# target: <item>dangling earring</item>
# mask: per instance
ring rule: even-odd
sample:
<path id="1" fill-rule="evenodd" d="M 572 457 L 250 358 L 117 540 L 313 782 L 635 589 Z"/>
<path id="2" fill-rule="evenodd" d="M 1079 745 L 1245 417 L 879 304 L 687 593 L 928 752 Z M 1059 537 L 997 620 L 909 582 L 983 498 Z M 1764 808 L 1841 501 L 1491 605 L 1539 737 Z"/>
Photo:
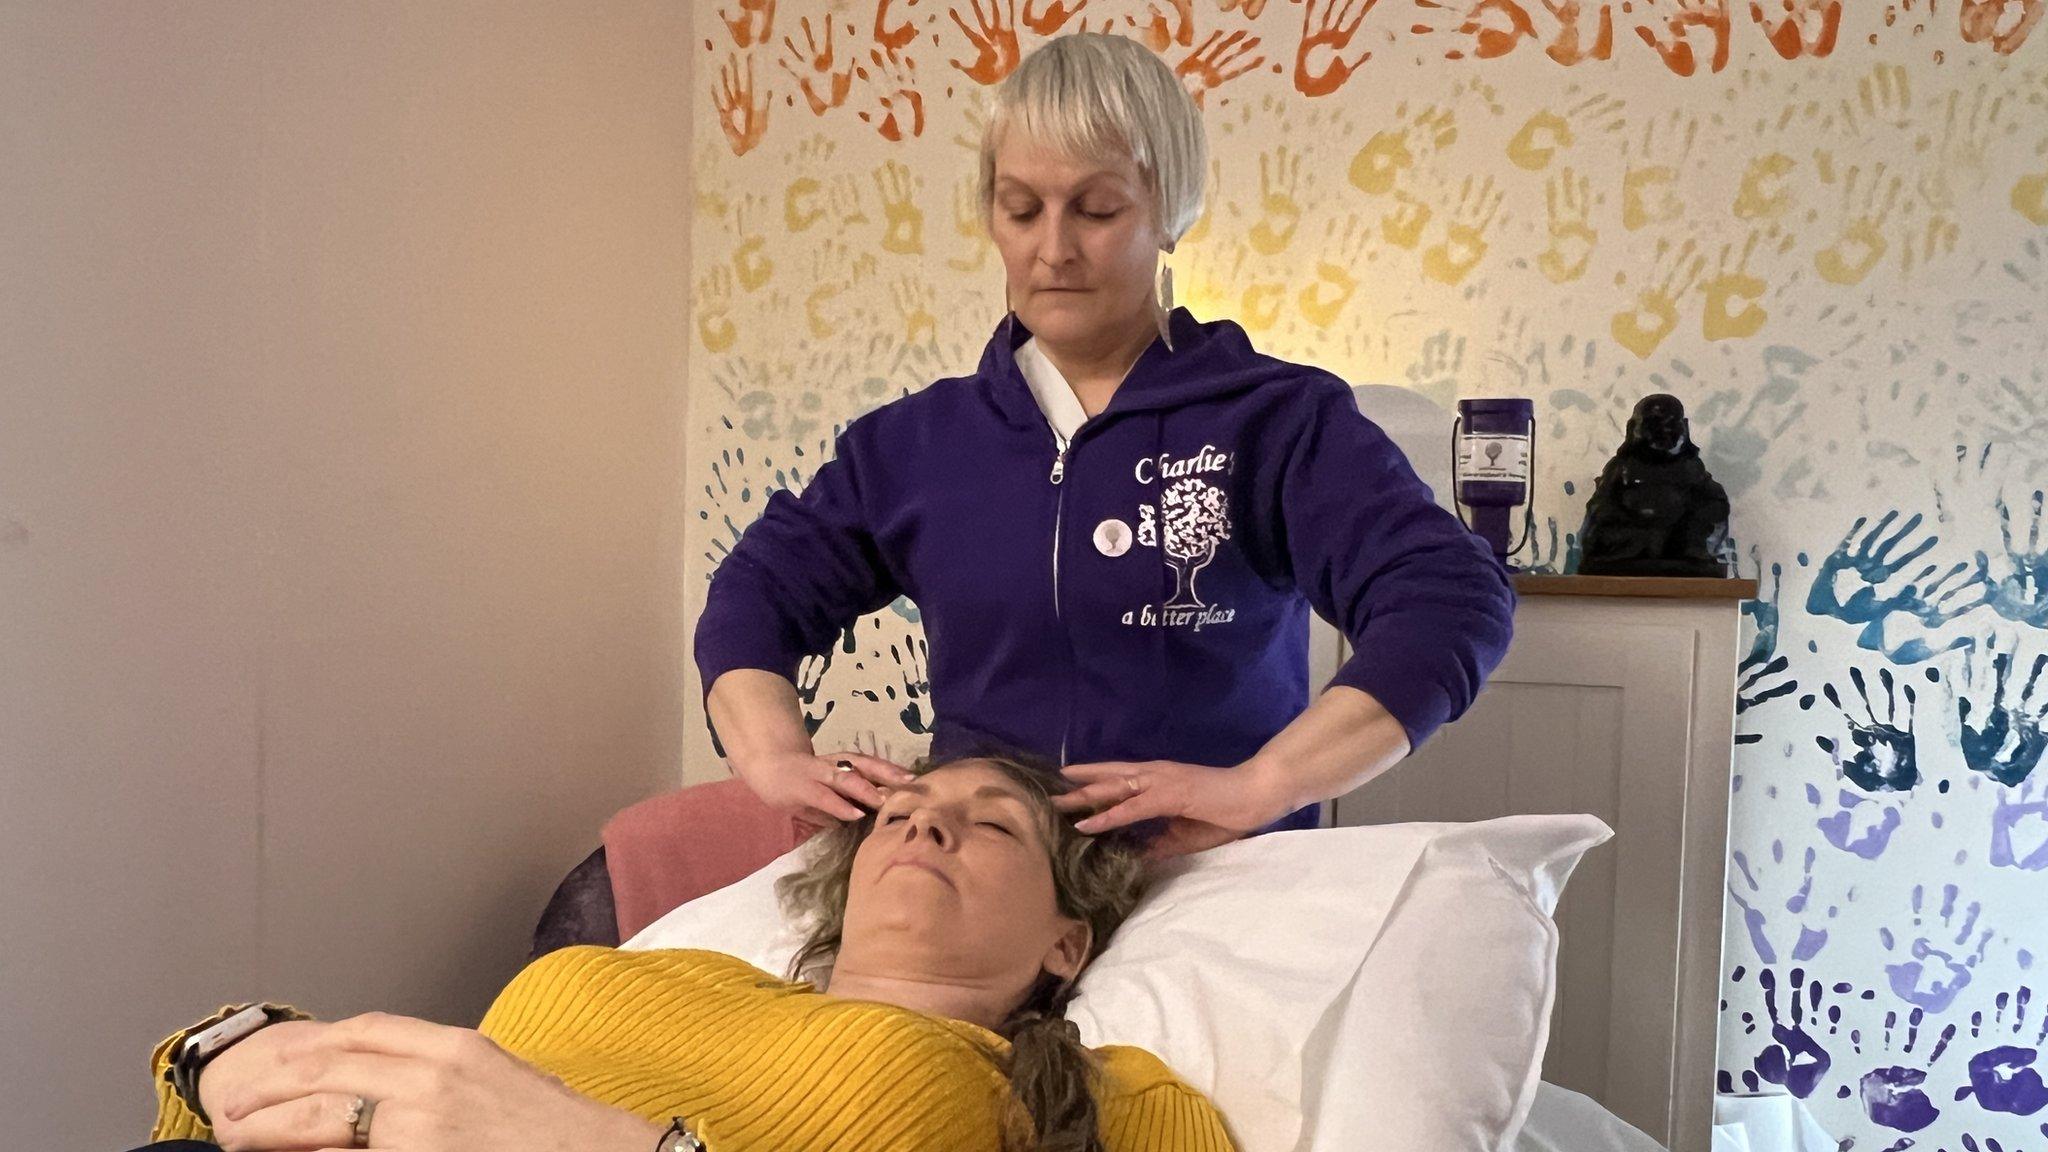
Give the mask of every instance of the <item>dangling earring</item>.
<path id="1" fill-rule="evenodd" d="M 1163 262 L 1156 299 L 1157 309 L 1157 321 L 1161 339 L 1167 347 L 1170 354 L 1173 350 L 1170 328 L 1171 314 L 1174 308 L 1173 289 L 1173 275 L 1171 267 Z"/>

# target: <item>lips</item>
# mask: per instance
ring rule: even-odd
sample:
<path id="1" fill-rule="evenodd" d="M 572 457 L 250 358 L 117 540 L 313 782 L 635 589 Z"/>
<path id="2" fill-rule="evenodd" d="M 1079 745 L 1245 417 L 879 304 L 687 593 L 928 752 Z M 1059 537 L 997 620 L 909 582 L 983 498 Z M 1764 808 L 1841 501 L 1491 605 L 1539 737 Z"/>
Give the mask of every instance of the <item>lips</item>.
<path id="1" fill-rule="evenodd" d="M 934 865 L 921 860 L 909 857 L 900 857 L 891 861 L 883 870 L 883 875 L 900 866 L 926 871 L 940 879 L 949 886 L 957 887 L 949 876 Z"/>

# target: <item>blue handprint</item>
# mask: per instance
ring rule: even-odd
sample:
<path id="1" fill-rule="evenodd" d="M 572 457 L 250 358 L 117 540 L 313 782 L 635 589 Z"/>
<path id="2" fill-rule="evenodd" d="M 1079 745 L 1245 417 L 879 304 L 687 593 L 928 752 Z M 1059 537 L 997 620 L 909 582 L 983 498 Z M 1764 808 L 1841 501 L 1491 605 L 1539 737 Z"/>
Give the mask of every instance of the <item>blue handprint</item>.
<path id="1" fill-rule="evenodd" d="M 1939 538 L 1931 533 L 1894 556 L 1901 543 L 1920 528 L 1924 518 L 1917 512 L 1886 537 L 1900 514 L 1894 509 L 1865 531 L 1868 517 L 1859 517 L 1838 547 L 1823 560 L 1808 594 L 1807 612 L 1861 626 L 1857 645 L 1901 664 L 1924 662 L 1937 652 L 1919 635 L 1894 644 L 1886 638 L 1887 625 L 1895 618 L 1914 620 L 1929 628 L 1937 628 L 1986 603 L 1987 561 L 1979 554 L 1979 572 L 1953 584 L 1970 569 L 1968 564 L 1960 561 L 1935 578 L 1938 564 L 1925 564 L 1904 585 L 1885 593 L 1879 589 L 1937 546 Z M 1837 588 L 1843 576 L 1852 576 L 1861 583 L 1844 597 Z M 1970 646 L 1966 637 L 1945 645 L 1943 651 Z"/>
<path id="2" fill-rule="evenodd" d="M 1985 708 L 1981 726 L 1970 723 L 1979 705 L 1959 691 L 1955 702 L 1961 729 L 1960 746 L 1966 765 L 2001 785 L 2018 785 L 2031 775 L 2048 749 L 2048 699 L 2036 699 L 2036 691 L 2048 662 L 2048 655 L 2037 656 L 2017 697 L 2008 697 L 2013 661 L 2011 652 L 1994 652 L 1991 657 L 1993 686 L 1991 699 Z M 1974 689 L 1979 670 L 1974 652 L 1965 655 L 1964 686 Z"/>
<path id="3" fill-rule="evenodd" d="M 1917 696 L 1912 685 L 1898 686 L 1889 669 L 1879 669 L 1879 681 L 1885 692 L 1887 712 L 1883 720 L 1877 717 L 1861 668 L 1851 668 L 1850 676 L 1870 723 L 1861 723 L 1847 711 L 1834 684 L 1823 685 L 1823 693 L 1842 715 L 1855 752 L 1844 758 L 1842 743 L 1827 737 L 1816 737 L 1817 744 L 1834 758 L 1837 766 L 1849 781 L 1867 792 L 1908 791 L 1920 782 L 1915 744 L 1911 731 Z M 1898 699 L 1902 694 L 1906 702 L 1905 725 L 1899 725 Z"/>
<path id="4" fill-rule="evenodd" d="M 2048 1043 L 2048 1018 L 2044 1020 L 2028 1047 L 2017 1043 L 1995 1046 L 1973 1055 L 1969 1062 L 1969 1086 L 1956 1091 L 1955 1098 L 1959 1101 L 1974 1095 L 1982 1109 L 2030 1117 L 2048 1107 L 2048 1085 L 2036 1063 L 2042 1046 Z M 2016 1041 L 2022 1039 L 2031 990 L 2023 986 L 2014 993 L 2001 993 L 1996 997 L 1993 1027 L 2003 1027 L 2008 1007 L 2012 1008 L 2014 1017 L 2010 1030 Z M 1985 1024 L 1980 1011 L 1971 1015 L 1971 1036 L 1978 1039 Z"/>
<path id="5" fill-rule="evenodd" d="M 1973 579 L 1987 584 L 1986 600 L 2000 616 L 2031 627 L 2048 629 L 2048 548 L 2043 548 L 2044 492 L 2037 490 L 2031 496 L 2031 516 L 2024 549 L 2017 544 L 2013 529 L 2011 508 L 2002 495 L 1994 502 L 1999 513 L 2005 564 L 2011 569 L 2007 576 L 1994 580 L 1990 577 L 1990 561 L 1984 552 L 1977 553 L 1977 574 Z"/>

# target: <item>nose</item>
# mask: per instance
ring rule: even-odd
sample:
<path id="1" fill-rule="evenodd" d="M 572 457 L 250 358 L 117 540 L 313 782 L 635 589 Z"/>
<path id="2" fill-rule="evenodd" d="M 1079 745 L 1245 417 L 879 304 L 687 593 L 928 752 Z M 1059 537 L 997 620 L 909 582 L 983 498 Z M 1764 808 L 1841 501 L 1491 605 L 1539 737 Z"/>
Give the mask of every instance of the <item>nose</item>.
<path id="1" fill-rule="evenodd" d="M 940 850 L 949 850 L 955 842 L 955 831 L 936 805 L 926 805 L 911 812 L 906 822 L 906 840 L 914 841 L 921 837 L 929 837 Z"/>
<path id="2" fill-rule="evenodd" d="M 1041 213 L 1041 232 L 1038 245 L 1038 258 L 1049 267 L 1056 269 L 1078 256 L 1079 248 L 1076 223 L 1068 213 L 1048 210 Z"/>

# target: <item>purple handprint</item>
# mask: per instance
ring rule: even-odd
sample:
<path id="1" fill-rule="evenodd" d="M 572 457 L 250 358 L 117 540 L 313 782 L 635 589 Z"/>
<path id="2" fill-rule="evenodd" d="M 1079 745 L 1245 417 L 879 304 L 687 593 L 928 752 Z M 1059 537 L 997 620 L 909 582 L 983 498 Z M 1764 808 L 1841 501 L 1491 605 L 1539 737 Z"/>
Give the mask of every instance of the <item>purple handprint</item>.
<path id="1" fill-rule="evenodd" d="M 2041 1045 L 2048 1042 L 2048 1020 L 2044 1020 L 2030 1047 L 2013 1044 L 1996 1046 L 1978 1053 L 1969 1060 L 1969 1086 L 1956 1091 L 1955 1098 L 1959 1101 L 1974 1095 L 1982 1109 L 2030 1117 L 2048 1107 L 2048 1085 L 2036 1063 Z M 2011 1030 L 2017 1040 L 2023 1031 L 2031 990 L 2022 986 L 2016 993 L 2000 993 L 1996 999 L 1994 1026 L 2003 1026 L 2007 1007 L 2015 1008 Z M 1981 1012 L 1972 1014 L 1971 1035 L 1978 1038 L 1983 1024 Z"/>
<path id="2" fill-rule="evenodd" d="M 1994 934 L 1990 928 L 1977 931 L 1982 905 L 1972 900 L 1963 911 L 1961 922 L 1957 925 L 1959 889 L 1953 884 L 1943 886 L 1939 917 L 1942 937 L 1946 938 L 1950 929 L 1956 931 L 1949 946 L 1959 950 L 1951 953 L 1925 935 L 1916 936 L 1907 947 L 1911 958 L 1885 966 L 1893 993 L 1909 1004 L 1938 1014 L 1947 1010 L 1961 991 L 1970 983 L 1975 966 L 1983 959 Z M 1917 884 L 1912 892 L 1913 929 L 1921 926 L 1926 890 Z M 1889 928 L 1880 928 L 1879 937 L 1887 953 L 1894 950 L 1898 941 Z M 1964 951 L 1973 935 L 1979 935 L 1973 952 Z"/>
<path id="3" fill-rule="evenodd" d="M 1731 861 L 1743 884 L 1739 888 L 1733 875 L 1728 882 L 1729 896 L 1741 910 L 1743 922 L 1757 958 L 1766 964 L 1778 963 L 1780 942 L 1796 928 L 1797 934 L 1789 948 L 1789 960 L 1806 962 L 1818 954 L 1827 944 L 1830 934 L 1823 921 L 1835 918 L 1840 909 L 1829 906 L 1824 916 L 1808 914 L 1814 882 L 1813 873 L 1817 857 L 1816 849 L 1808 848 L 1803 854 L 1798 887 L 1783 901 L 1783 909 L 1792 916 L 1789 925 L 1782 919 L 1774 930 L 1762 905 L 1767 905 L 1757 873 L 1745 851 L 1738 849 L 1731 853 Z M 1781 839 L 1770 844 L 1772 870 L 1783 867 L 1787 851 Z M 1781 937 L 1778 943 L 1773 942 L 1774 931 Z"/>
<path id="4" fill-rule="evenodd" d="M 1823 694 L 1843 714 L 1855 752 L 1844 759 L 1840 742 L 1827 737 L 1816 737 L 1817 744 L 1834 758 L 1837 766 L 1849 781 L 1867 792 L 1908 791 L 1920 782 L 1912 725 L 1917 696 L 1912 685 L 1898 686 L 1889 669 L 1879 669 L 1879 681 L 1885 692 L 1887 712 L 1883 720 L 1877 717 L 1861 668 L 1851 668 L 1850 676 L 1870 723 L 1864 724 L 1848 713 L 1834 684 L 1823 685 Z M 1898 696 L 1906 699 L 1905 726 L 1898 725 Z"/>
<path id="5" fill-rule="evenodd" d="M 1876 860 L 1889 846 L 1893 835 L 1904 822 L 1899 804 L 1838 788 L 1833 810 L 1817 819 L 1815 826 L 1831 846 L 1866 860 Z M 1817 812 L 1825 808 L 1822 790 L 1809 783 L 1806 787 L 1807 800 Z"/>
<path id="6" fill-rule="evenodd" d="M 1873 1069 L 1858 1080 L 1858 1094 L 1866 1115 L 1875 1123 L 1898 1131 L 1917 1132 L 1931 1125 L 1941 1113 L 1922 1088 L 1934 1064 L 1940 1060 L 1958 1029 L 1951 1023 L 1941 1033 L 1923 1066 L 1893 1065 Z M 1901 1054 L 1912 1054 L 1917 1046 L 1924 1012 L 1916 1007 L 1908 1017 Z M 1884 1049 L 1891 1050 L 1898 1020 L 1896 1012 L 1887 1012 L 1884 1021 Z M 1857 1052 L 1861 1052 L 1861 1032 L 1852 1031 L 1851 1038 Z M 1910 1146 L 1906 1141 L 1895 1147 Z"/>
<path id="7" fill-rule="evenodd" d="M 2020 784 L 2031 775 L 2048 749 L 2048 699 L 2036 699 L 2036 691 L 2048 662 L 2048 655 L 2037 656 L 2017 697 L 2008 697 L 2013 662 L 2011 653 L 1997 651 L 1991 658 L 1993 677 L 1992 695 L 1980 726 L 1970 722 L 1979 705 L 1959 691 L 1955 701 L 1961 729 L 1960 748 L 1967 766 L 2006 787 Z M 1964 686 L 1973 687 L 1978 671 L 1974 652 L 1965 655 Z"/>
<path id="8" fill-rule="evenodd" d="M 1808 981 L 1803 968 L 1792 968 L 1787 975 L 1785 1010 L 1780 1013 L 1778 976 L 1774 969 L 1766 968 L 1758 973 L 1758 984 L 1763 988 L 1771 1040 L 1751 1061 L 1751 1068 L 1741 1073 L 1741 1081 L 1746 1091 L 1757 1092 L 1764 1083 L 1779 1085 L 1798 1098 L 1810 1097 L 1825 1077 L 1834 1060 L 1816 1035 L 1823 1019 L 1822 1007 L 1825 997 L 1819 980 Z M 1839 1005 L 1829 1005 L 1825 1012 L 1828 1035 L 1835 1035 L 1842 1015 Z M 1745 1034 L 1753 1033 L 1759 1024 L 1750 1012 L 1742 1013 Z M 1719 1077 L 1721 1091 L 1733 1092 L 1733 1079 L 1724 1071 Z M 1836 984 L 1832 990 L 1838 994 L 1852 991 L 1848 984 Z M 1739 984 L 1745 973 L 1739 967 L 1731 976 Z"/>
<path id="9" fill-rule="evenodd" d="M 1859 517 L 1836 549 L 1822 561 L 1808 594 L 1807 612 L 1861 626 L 1857 645 L 1901 664 L 1921 663 L 1937 653 L 1923 637 L 1916 636 L 1894 644 L 1886 638 L 1887 625 L 1895 618 L 1914 620 L 1929 628 L 1937 628 L 1986 603 L 1986 559 L 1979 554 L 1979 572 L 1953 584 L 1970 569 L 1961 561 L 1936 577 L 1937 564 L 1925 564 L 1905 584 L 1885 593 L 1880 588 L 1938 545 L 1939 538 L 1931 533 L 1894 556 L 1902 542 L 1922 525 L 1923 517 L 1916 512 L 1887 537 L 1900 512 L 1889 511 L 1865 532 L 1868 517 Z M 1844 597 L 1838 587 L 1846 575 L 1861 582 Z M 1944 645 L 1943 651 L 1970 646 L 1966 637 Z"/>
<path id="10" fill-rule="evenodd" d="M 2037 799 L 2033 781 L 2026 781 L 2014 790 L 2001 789 L 1992 812 L 1990 861 L 1993 866 L 2033 871 L 2048 870 L 2048 801 Z"/>

